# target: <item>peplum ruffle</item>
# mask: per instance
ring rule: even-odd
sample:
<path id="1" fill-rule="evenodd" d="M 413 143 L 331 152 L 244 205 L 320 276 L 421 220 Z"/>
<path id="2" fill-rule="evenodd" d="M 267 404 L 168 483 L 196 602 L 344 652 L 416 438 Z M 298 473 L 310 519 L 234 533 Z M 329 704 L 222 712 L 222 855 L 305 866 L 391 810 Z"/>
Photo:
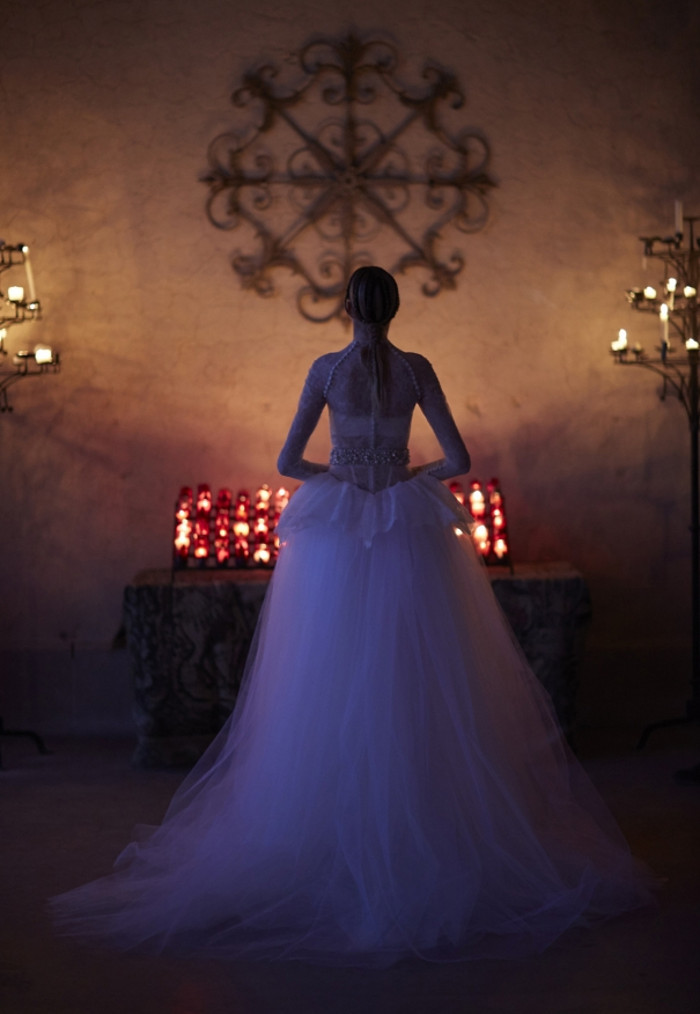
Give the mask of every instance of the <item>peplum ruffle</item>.
<path id="1" fill-rule="evenodd" d="M 458 526 L 467 532 L 474 523 L 470 515 L 445 485 L 428 474 L 420 473 L 413 478 L 397 483 L 377 492 L 370 492 L 351 483 L 340 480 L 330 473 L 322 473 L 309 479 L 294 493 L 277 526 L 277 532 L 283 543 L 291 535 L 308 528 L 320 529 L 329 527 L 359 538 L 368 546 L 377 535 L 386 533 L 399 522 L 405 528 Z"/>

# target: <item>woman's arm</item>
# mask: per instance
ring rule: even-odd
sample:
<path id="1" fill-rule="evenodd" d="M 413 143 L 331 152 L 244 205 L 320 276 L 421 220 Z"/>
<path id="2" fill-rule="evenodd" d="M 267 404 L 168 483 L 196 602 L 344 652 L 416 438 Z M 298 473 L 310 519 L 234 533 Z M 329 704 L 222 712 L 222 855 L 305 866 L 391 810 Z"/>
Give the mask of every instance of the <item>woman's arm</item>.
<path id="1" fill-rule="evenodd" d="M 312 366 L 307 377 L 300 399 L 298 408 L 284 445 L 279 455 L 277 466 L 281 474 L 294 479 L 305 480 L 314 475 L 328 470 L 328 465 L 307 461 L 303 456 L 307 443 L 317 424 L 325 404 L 325 398 L 323 392 L 325 380 L 325 373 L 318 359 Z"/>
<path id="2" fill-rule="evenodd" d="M 414 472 L 425 472 L 441 480 L 447 479 L 469 472 L 471 465 L 470 455 L 458 430 L 437 377 L 430 363 L 422 357 L 421 369 L 417 371 L 419 384 L 422 394 L 418 403 L 439 442 L 445 457 L 436 461 L 415 467 Z"/>

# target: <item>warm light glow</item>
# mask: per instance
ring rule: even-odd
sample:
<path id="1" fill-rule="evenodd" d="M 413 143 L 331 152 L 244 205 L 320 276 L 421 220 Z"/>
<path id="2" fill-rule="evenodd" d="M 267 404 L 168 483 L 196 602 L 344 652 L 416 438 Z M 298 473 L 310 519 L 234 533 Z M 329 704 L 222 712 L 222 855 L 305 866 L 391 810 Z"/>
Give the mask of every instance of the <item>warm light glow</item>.
<path id="1" fill-rule="evenodd" d="M 209 566 L 245 568 L 254 565 L 270 568 L 274 567 L 281 543 L 275 532 L 279 514 L 290 498 L 290 492 L 281 486 L 275 495 L 266 483 L 256 491 L 253 505 L 248 491 L 239 490 L 234 503 L 230 489 L 219 489 L 215 502 L 208 484 L 200 484 L 193 499 L 191 487 L 182 487 L 175 505 L 174 567 L 185 567 L 195 561 L 201 569 Z"/>
<path id="2" fill-rule="evenodd" d="M 489 554 L 490 544 L 488 529 L 483 523 L 476 526 L 473 533 L 474 539 L 477 545 L 477 549 L 485 556 Z"/>
<path id="3" fill-rule="evenodd" d="M 34 356 L 36 363 L 40 365 L 53 363 L 53 352 L 51 348 L 47 346 L 39 345 L 34 348 Z"/>
<path id="4" fill-rule="evenodd" d="M 687 298 L 691 298 L 696 296 L 697 292 L 696 288 L 690 285 L 686 285 L 683 290 L 683 295 Z"/>
<path id="5" fill-rule="evenodd" d="M 662 303 L 659 311 L 660 315 L 660 319 L 663 321 L 668 321 L 669 317 L 669 308 L 666 303 Z"/>
<path id="6" fill-rule="evenodd" d="M 667 292 L 671 293 L 675 293 L 677 286 L 677 278 L 671 277 L 666 281 L 666 286 Z"/>
<path id="7" fill-rule="evenodd" d="M 274 510 L 277 517 L 280 515 L 289 502 L 290 494 L 288 490 L 284 487 L 280 487 L 275 494 L 274 503 Z"/>
<path id="8" fill-rule="evenodd" d="M 176 525 L 176 532 L 174 542 L 174 546 L 177 553 L 181 557 L 186 558 L 188 554 L 191 541 L 192 526 L 188 519 L 183 519 Z"/>
<path id="9" fill-rule="evenodd" d="M 508 551 L 507 543 L 503 537 L 500 537 L 495 540 L 494 547 L 494 552 L 498 559 L 503 559 L 507 555 Z"/>
<path id="10" fill-rule="evenodd" d="M 237 560 L 244 561 L 249 557 L 249 547 L 247 538 L 242 539 L 236 539 L 234 546 L 234 555 Z"/>
<path id="11" fill-rule="evenodd" d="M 197 502 L 197 511 L 208 513 L 212 507 L 212 494 L 209 486 L 205 484 L 198 485 Z"/>
<path id="12" fill-rule="evenodd" d="M 651 300 L 656 298 L 657 293 L 655 288 L 651 286 L 644 287 L 644 298 Z"/>
<path id="13" fill-rule="evenodd" d="M 478 520 L 484 516 L 485 510 L 485 497 L 481 485 L 478 481 L 471 482 L 471 491 L 469 495 L 469 510 L 473 517 Z"/>
<path id="14" fill-rule="evenodd" d="M 499 507 L 502 503 L 502 495 L 499 486 L 499 482 L 494 476 L 487 485 L 487 487 L 489 494 L 489 501 L 492 507 Z"/>
<path id="15" fill-rule="evenodd" d="M 206 517 L 198 517 L 195 522 L 194 531 L 194 556 L 198 559 L 205 559 L 209 554 L 209 525 Z"/>
<path id="16" fill-rule="evenodd" d="M 253 554 L 253 558 L 256 563 L 262 564 L 266 564 L 270 562 L 271 555 L 269 547 L 265 544 L 261 544 L 256 546 Z"/>
<path id="17" fill-rule="evenodd" d="M 231 500 L 231 491 L 224 488 L 219 490 L 216 505 L 214 550 L 216 562 L 219 566 L 225 566 L 230 557 L 229 541 L 231 522 L 230 516 Z"/>
<path id="18" fill-rule="evenodd" d="M 696 339 L 692 338 L 687 338 L 685 345 L 687 350 L 698 350 L 700 347 L 700 345 Z"/>
<path id="19" fill-rule="evenodd" d="M 626 329 L 619 329 L 617 339 L 611 342 L 611 350 L 614 352 L 622 352 L 626 350 L 628 346 L 627 333 Z"/>
<path id="20" fill-rule="evenodd" d="M 21 286 L 8 286 L 8 301 L 12 303 L 21 303 L 24 298 L 24 288 Z"/>
<path id="21" fill-rule="evenodd" d="M 189 487 L 182 487 L 177 502 L 175 515 L 177 520 L 182 520 L 188 518 L 192 511 L 193 502 L 192 497 L 192 489 Z"/>
<path id="22" fill-rule="evenodd" d="M 247 520 L 250 506 L 250 496 L 248 492 L 244 490 L 238 492 L 236 499 L 235 514 L 236 519 Z"/>

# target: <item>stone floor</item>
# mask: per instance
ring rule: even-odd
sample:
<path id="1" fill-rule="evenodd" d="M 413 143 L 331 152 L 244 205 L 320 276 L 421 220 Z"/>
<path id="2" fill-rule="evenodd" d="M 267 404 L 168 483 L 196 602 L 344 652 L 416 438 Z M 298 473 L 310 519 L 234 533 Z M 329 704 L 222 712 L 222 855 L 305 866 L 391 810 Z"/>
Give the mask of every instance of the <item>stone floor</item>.
<path id="1" fill-rule="evenodd" d="M 3 741 L 4 768 L 0 773 L 0 858 L 4 875 L 0 895 L 0 1009 L 6 1014 L 292 1014 L 606 1014 L 696 1014 L 700 1009 L 700 785 L 676 785 L 673 773 L 700 761 L 700 731 L 693 727 L 657 732 L 642 753 L 634 751 L 634 733 L 580 736 L 580 756 L 619 820 L 635 852 L 644 857 L 667 882 L 658 909 L 627 917 L 588 933 L 575 931 L 541 956 L 527 961 L 465 963 L 443 966 L 406 962 L 386 971 L 332 970 L 301 965 L 231 965 L 107 953 L 54 937 L 44 909 L 45 898 L 106 872 L 136 823 L 156 823 L 182 775 L 178 772 L 134 770 L 129 764 L 133 744 L 124 741 L 70 740 L 50 742 L 51 756 L 37 756 L 28 741 Z"/>

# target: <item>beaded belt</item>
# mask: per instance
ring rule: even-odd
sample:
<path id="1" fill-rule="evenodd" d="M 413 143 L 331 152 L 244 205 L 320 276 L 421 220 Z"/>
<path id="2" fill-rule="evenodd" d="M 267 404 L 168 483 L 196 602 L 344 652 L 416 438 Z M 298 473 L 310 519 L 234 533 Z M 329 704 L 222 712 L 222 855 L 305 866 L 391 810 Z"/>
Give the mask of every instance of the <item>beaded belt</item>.
<path id="1" fill-rule="evenodd" d="M 408 448 L 388 448 L 340 447 L 331 449 L 330 458 L 330 464 L 341 466 L 370 466 L 393 465 L 405 466 L 410 462 Z"/>

